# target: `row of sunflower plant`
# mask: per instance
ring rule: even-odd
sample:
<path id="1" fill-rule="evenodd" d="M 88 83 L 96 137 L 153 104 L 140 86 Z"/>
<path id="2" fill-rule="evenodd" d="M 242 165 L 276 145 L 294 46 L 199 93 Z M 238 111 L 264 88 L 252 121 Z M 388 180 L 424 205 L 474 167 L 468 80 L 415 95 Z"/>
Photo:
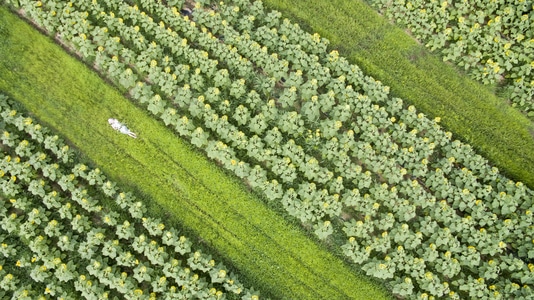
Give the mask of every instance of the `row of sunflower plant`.
<path id="1" fill-rule="evenodd" d="M 428 159 L 424 158 L 418 163 L 417 159 L 411 162 L 406 160 L 403 154 L 401 160 L 397 163 L 410 163 L 413 167 L 412 174 L 429 178 L 429 183 L 435 186 L 437 196 L 441 198 L 453 198 L 453 207 L 461 211 L 476 212 L 482 226 L 492 225 L 496 223 L 489 221 L 495 218 L 495 213 L 509 214 L 516 211 L 518 205 L 522 204 L 526 207 L 530 206 L 528 199 L 530 192 L 525 192 L 522 183 L 515 183 L 508 180 L 506 184 L 500 183 L 502 179 L 497 177 L 498 171 L 494 168 L 490 168 L 483 158 L 474 154 L 471 148 L 467 145 L 462 144 L 457 141 L 450 143 L 444 143 L 445 157 L 436 166 L 436 173 L 441 174 L 444 168 L 449 176 L 453 177 L 455 182 L 460 187 L 464 188 L 460 191 L 459 189 L 453 190 L 447 179 L 439 183 L 433 183 L 437 178 L 433 175 L 424 176 L 428 172 L 426 166 Z M 395 211 L 398 206 L 398 215 L 401 220 L 415 216 L 416 208 L 407 201 L 402 201 L 400 207 L 398 202 L 391 203 L 389 210 Z M 491 180 L 495 180 L 502 191 L 498 195 L 494 193 L 491 202 L 492 212 L 489 212 L 480 199 L 476 200 L 476 197 L 487 197 L 492 191 L 493 187 L 487 185 Z M 404 120 L 410 123 L 411 126 L 417 126 L 416 122 L 420 123 L 425 121 L 422 115 L 416 113 L 414 107 L 409 107 L 404 116 Z M 489 253 L 495 254 L 498 246 L 502 247 L 506 246 L 502 241 L 494 243 L 493 250 L 484 245 L 483 254 Z M 520 248 L 522 253 L 526 253 L 524 248 L 531 248 L 531 243 L 528 238 L 515 244 Z M 367 197 L 370 202 L 362 206 L 378 209 L 380 205 L 380 201 Z M 459 219 L 451 215 L 450 220 L 436 215 L 437 220 L 444 220 L 446 226 L 455 222 Z M 473 176 L 473 171 L 477 174 L 482 175 L 486 177 L 482 185 L 479 179 Z M 461 159 L 462 163 L 469 168 L 459 168 L 456 162 L 457 158 Z M 390 214 L 386 214 L 378 219 L 378 223 L 389 218 L 391 220 Z M 419 130 L 427 131 L 431 128 L 430 124 L 424 124 Z M 410 148 L 403 148 L 405 154 L 407 155 L 414 150 Z M 504 223 L 508 226 L 513 223 L 512 219 L 505 219 Z M 524 219 L 530 218 L 530 210 L 525 210 L 526 215 Z M 366 216 L 371 215 L 371 210 L 364 211 Z M 478 194 L 472 195 L 469 190 L 476 190 Z M 412 190 L 408 187 L 405 194 L 409 195 Z M 481 208 L 475 207 L 475 210 L 471 211 L 470 207 L 476 206 L 482 206 Z M 438 193 L 442 188 L 446 190 L 444 194 Z M 441 202 L 443 206 L 442 210 L 447 210 L 445 203 Z M 375 131 L 370 134 L 374 136 L 380 135 Z M 485 233 L 486 228 L 480 228 L 480 232 Z M 521 235 L 511 237 L 510 242 L 516 237 L 521 238 Z M 367 232 L 365 236 L 368 239 L 371 232 Z M 390 145 L 392 143 L 378 143 L 380 147 L 381 144 Z M 409 132 L 412 134 L 417 134 L 417 130 Z M 412 185 L 418 186 L 417 182 L 413 181 Z M 422 195 L 428 197 L 432 200 L 432 195 Z M 527 275 L 524 275 L 523 280 L 527 281 Z M 511 191 L 513 194 L 507 194 L 506 190 Z M 503 229 L 503 232 L 507 233 L 509 229 Z M 471 241 L 480 240 L 477 238 L 471 239 Z M 522 224 L 528 226 L 529 221 Z M 421 203 L 423 207 L 429 205 Z M 486 242 L 492 239 L 490 238 L 483 241 Z M 394 196 L 393 199 L 397 199 L 397 195 Z M 444 271 L 447 268 L 439 268 Z M 400 285 L 406 285 L 405 281 Z M 485 212 L 483 215 L 478 212 Z M 274 29 L 270 32 L 276 32 Z M 515 189 L 519 192 L 513 192 Z M 527 199 L 526 203 L 522 202 Z M 449 134 L 445 134 L 449 138 Z M 501 232 L 500 236 L 504 236 Z M 383 274 L 387 272 L 380 272 Z"/>
<path id="2" fill-rule="evenodd" d="M 503 85 L 512 104 L 532 118 L 534 114 L 534 47 L 533 4 L 529 1 L 413 1 L 398 0 L 396 1 L 372 0 L 368 2 L 390 19 L 398 24 L 407 28 L 432 51 L 439 51 L 442 55 L 444 61 L 450 61 L 465 69 L 472 77 L 486 84 L 496 84 Z"/>
<path id="3" fill-rule="evenodd" d="M 0 168 L 1 204 L 0 232 L 2 241 L 1 252 L 3 257 L 0 287 L 5 298 L 15 297 L 23 299 L 47 299 L 52 296 L 61 299 L 113 299 L 117 297 L 131 299 L 257 299 L 259 293 L 241 284 L 234 273 L 220 263 L 216 263 L 208 253 L 192 249 L 192 242 L 173 228 L 166 227 L 161 220 L 146 216 L 146 207 L 130 193 L 122 191 L 99 170 L 74 161 L 72 150 L 56 135 L 30 118 L 16 111 L 5 95 L 0 95 L 0 113 L 3 121 L 1 127 L 2 135 Z"/>
<path id="4" fill-rule="evenodd" d="M 467 145 L 456 141 L 438 125 L 440 119 L 430 120 L 412 106 L 405 107 L 401 99 L 388 96 L 388 89 L 373 79 L 363 75 L 357 66 L 351 65 L 334 51 L 329 53 L 303 49 L 296 45 L 327 45 L 323 38 L 308 34 L 278 14 L 262 10 L 257 1 L 239 6 L 220 3 L 194 7 L 192 18 L 181 16 L 177 9 L 154 3 L 146 8 L 150 15 L 137 6 L 113 1 L 101 3 L 82 1 L 69 7 L 69 14 L 54 15 L 58 24 L 85 24 L 77 35 L 56 31 L 76 48 L 93 50 L 86 58 L 93 59 L 99 69 L 117 83 L 122 76 L 132 76 L 124 84 L 134 98 L 193 144 L 206 150 L 208 156 L 218 161 L 272 201 L 280 201 L 289 214 L 312 226 L 320 238 L 327 239 L 335 233 L 345 232 L 349 241 L 338 243 L 343 252 L 370 275 L 387 280 L 393 292 L 401 296 L 449 296 L 453 298 L 482 294 L 496 298 L 530 293 L 531 205 L 532 192 L 519 183 L 509 181 Z M 497 265 L 492 269 L 511 276 L 497 277 L 485 269 Z M 255 26 L 231 24 L 247 18 Z M 45 7 L 37 8 L 43 16 L 51 16 L 51 11 Z M 253 78 L 240 76 L 254 74 Z"/>

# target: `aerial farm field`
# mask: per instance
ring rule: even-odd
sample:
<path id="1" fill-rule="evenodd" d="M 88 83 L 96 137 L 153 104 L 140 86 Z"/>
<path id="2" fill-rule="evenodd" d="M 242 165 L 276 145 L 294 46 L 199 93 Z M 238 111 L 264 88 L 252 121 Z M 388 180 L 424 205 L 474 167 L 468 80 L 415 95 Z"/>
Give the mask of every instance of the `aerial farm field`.
<path id="1" fill-rule="evenodd" d="M 403 1 L 209 1 L 123 1 L 115 0 L 41 1 L 1 1 L 0 12 L 0 201 L 0 296 L 4 299 L 523 299 L 532 298 L 534 243 L 533 227 L 534 141 L 531 108 L 533 86 L 529 66 L 534 44 L 531 7 L 486 6 L 476 2 L 477 20 L 469 20 L 470 11 L 458 3 L 427 4 L 425 11 L 434 27 L 462 35 L 460 24 L 474 22 L 486 30 L 504 10 L 509 16 L 496 31 L 508 53 L 504 58 L 475 43 L 465 49 L 480 49 L 478 62 L 450 52 L 462 38 L 437 39 L 429 29 L 420 33 L 410 13 L 416 11 Z M 109 126 L 108 118 L 116 118 L 137 134 L 137 139 L 120 133 Z"/>

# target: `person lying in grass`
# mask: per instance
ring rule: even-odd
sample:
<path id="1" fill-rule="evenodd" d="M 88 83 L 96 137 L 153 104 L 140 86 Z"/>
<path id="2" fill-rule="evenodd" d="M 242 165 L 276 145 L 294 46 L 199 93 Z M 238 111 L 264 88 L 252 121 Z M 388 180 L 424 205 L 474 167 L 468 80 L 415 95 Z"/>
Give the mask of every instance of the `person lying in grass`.
<path id="1" fill-rule="evenodd" d="M 128 129 L 124 124 L 120 123 L 117 119 L 111 118 L 107 120 L 109 121 L 108 122 L 112 127 L 112 128 L 120 132 L 121 133 L 129 135 L 130 137 L 137 138 L 137 135 Z"/>

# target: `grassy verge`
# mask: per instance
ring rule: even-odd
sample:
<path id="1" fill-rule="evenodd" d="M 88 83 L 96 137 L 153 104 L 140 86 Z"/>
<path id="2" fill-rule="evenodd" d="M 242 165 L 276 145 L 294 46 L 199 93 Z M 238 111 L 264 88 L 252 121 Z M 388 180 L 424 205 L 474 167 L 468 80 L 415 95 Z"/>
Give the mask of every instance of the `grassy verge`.
<path id="1" fill-rule="evenodd" d="M 166 212 L 159 217 L 177 220 L 222 254 L 258 288 L 267 290 L 276 299 L 385 299 L 389 297 L 381 287 L 358 275 L 341 261 L 308 238 L 303 232 L 266 207 L 263 203 L 246 192 L 234 179 L 228 177 L 202 155 L 192 150 L 169 130 L 123 97 L 83 64 L 66 54 L 62 49 L 0 6 L 0 90 L 18 100 L 40 120 L 59 132 L 96 164 L 114 181 L 126 183 L 159 204 Z M 126 121 L 129 127 L 140 137 L 135 140 L 113 131 L 106 122 L 111 116 Z"/>
<path id="2" fill-rule="evenodd" d="M 432 55 L 403 31 L 390 24 L 362 1 L 333 0 L 329 1 L 315 0 L 304 1 L 292 0 L 263 0 L 267 6 L 280 11 L 312 32 L 317 32 L 330 40 L 332 49 L 338 49 L 341 54 L 362 68 L 365 73 L 391 87 L 391 93 L 414 105 L 420 111 L 431 117 L 441 116 L 442 124 L 458 138 L 470 144 L 508 176 L 516 180 L 525 182 L 534 189 L 534 125 L 524 116 L 495 95 L 491 87 L 481 85 L 461 74 L 454 68 Z"/>

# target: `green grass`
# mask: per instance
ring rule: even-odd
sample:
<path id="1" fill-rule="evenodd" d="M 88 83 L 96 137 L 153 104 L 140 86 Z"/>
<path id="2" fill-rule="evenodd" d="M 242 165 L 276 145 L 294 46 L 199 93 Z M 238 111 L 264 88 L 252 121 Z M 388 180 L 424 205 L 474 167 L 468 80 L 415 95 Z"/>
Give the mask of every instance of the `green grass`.
<path id="1" fill-rule="evenodd" d="M 402 30 L 390 24 L 363 1 L 332 0 L 328 1 L 318 0 L 301 1 L 295 0 L 263 0 L 266 6 L 278 10 L 311 32 L 317 32 L 331 41 L 330 48 L 339 50 L 340 54 L 359 66 L 369 75 L 391 87 L 391 94 L 401 98 L 406 102 L 414 105 L 420 111 L 431 117 L 441 116 L 443 126 L 453 133 L 455 137 L 470 144 L 482 155 L 509 177 L 521 181 L 534 188 L 534 125 L 527 118 L 494 94 L 494 87 L 482 85 L 471 80 L 456 69 L 430 53 Z"/>
<path id="2" fill-rule="evenodd" d="M 278 299 L 385 299 L 390 297 L 381 286 L 366 279 L 325 249 L 306 236 L 302 230 L 266 207 L 264 203 L 247 192 L 244 187 L 177 137 L 169 129 L 126 99 L 116 90 L 109 86 L 89 68 L 4 8 L 0 6 L 0 91 L 17 100 L 39 120 L 57 131 L 107 174 L 110 179 L 129 186 L 160 206 L 159 216 L 168 220 L 176 220 L 218 251 L 256 287 L 267 291 L 268 295 Z M 111 116 L 124 121 L 140 137 L 135 140 L 112 130 L 106 122 Z"/>

